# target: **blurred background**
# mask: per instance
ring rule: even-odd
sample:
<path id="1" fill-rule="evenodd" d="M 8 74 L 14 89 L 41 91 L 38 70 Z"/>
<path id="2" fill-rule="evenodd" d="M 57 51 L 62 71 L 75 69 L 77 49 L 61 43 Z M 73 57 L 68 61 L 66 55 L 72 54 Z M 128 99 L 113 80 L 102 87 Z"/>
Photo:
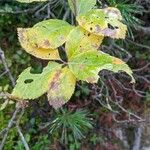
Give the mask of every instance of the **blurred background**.
<path id="1" fill-rule="evenodd" d="M 117 40 L 105 38 L 104 42 L 99 49 L 105 52 L 122 59 L 132 68 L 136 80 L 136 84 L 132 85 L 128 76 L 124 73 L 115 74 L 105 70 L 100 72 L 100 79 L 97 85 L 88 84 L 84 82 L 78 82 L 73 96 L 69 102 L 61 109 L 56 111 L 49 105 L 46 96 L 43 96 L 37 100 L 30 101 L 24 111 L 19 112 L 14 120 L 20 125 L 15 124 L 9 127 L 13 113 L 16 110 L 15 103 L 4 96 L 4 93 L 11 93 L 18 75 L 27 67 L 32 66 L 35 72 L 39 72 L 48 62 L 36 58 L 26 53 L 21 47 L 17 38 L 17 27 L 31 27 L 35 24 L 43 20 L 54 18 L 65 20 L 75 26 L 75 18 L 68 6 L 67 0 L 51 0 L 39 3 L 35 2 L 29 4 L 17 2 L 13 0 L 0 0 L 0 142 L 0 149 L 9 150 L 22 150 L 26 149 L 37 150 L 119 150 L 150 150 L 150 88 L 150 27 L 150 0 L 97 0 L 96 8 L 113 7 L 117 7 L 121 12 L 123 17 L 123 21 L 128 27 L 128 34 L 125 40 Z M 3 148 L 1 147 L 3 143 Z"/>

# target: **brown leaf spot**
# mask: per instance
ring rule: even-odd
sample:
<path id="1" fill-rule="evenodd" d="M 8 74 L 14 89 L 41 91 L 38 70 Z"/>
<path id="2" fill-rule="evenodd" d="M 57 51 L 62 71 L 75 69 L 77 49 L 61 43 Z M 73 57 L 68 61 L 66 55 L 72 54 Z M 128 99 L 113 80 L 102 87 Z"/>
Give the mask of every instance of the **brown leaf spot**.
<path id="1" fill-rule="evenodd" d="M 54 90 L 59 88 L 58 87 L 59 85 L 57 81 L 52 81 L 50 85 L 50 90 Z"/>
<path id="2" fill-rule="evenodd" d="M 123 64 L 125 63 L 121 60 L 117 58 L 114 58 L 113 60 L 113 64 L 119 64 L 117 65 L 121 64 Z"/>
<path id="3" fill-rule="evenodd" d="M 49 104 L 55 109 L 57 109 L 61 107 L 66 103 L 63 98 L 57 98 L 53 99 L 52 97 L 52 100 L 50 96 L 49 98 Z"/>
<path id="4" fill-rule="evenodd" d="M 45 47 L 50 47 L 51 44 L 50 44 L 49 40 L 44 40 L 43 45 L 47 46 Z"/>
<path id="5" fill-rule="evenodd" d="M 79 51 L 81 52 L 81 53 L 85 51 L 85 48 L 80 47 Z"/>
<path id="6" fill-rule="evenodd" d="M 81 63 L 80 68 L 81 70 L 85 68 L 85 65 L 82 65 Z"/>
<path id="7" fill-rule="evenodd" d="M 96 25 L 95 28 L 95 32 L 97 33 L 101 32 L 101 27 L 98 25 Z"/>
<path id="8" fill-rule="evenodd" d="M 97 81 L 97 79 L 93 77 L 89 77 L 88 79 L 87 77 L 87 82 L 92 83 L 96 83 Z"/>
<path id="9" fill-rule="evenodd" d="M 92 47 L 97 49 L 99 46 L 98 44 L 93 44 Z"/>
<path id="10" fill-rule="evenodd" d="M 19 27 L 18 32 L 18 34 L 20 41 L 24 41 L 25 39 L 24 33 L 26 32 L 26 29 L 20 29 Z"/>
<path id="11" fill-rule="evenodd" d="M 52 80 L 52 82 L 50 82 L 49 89 L 50 90 L 56 90 L 57 89 L 59 85 L 58 80 L 60 76 L 61 72 L 61 70 L 58 70 L 54 76 Z"/>
<path id="12" fill-rule="evenodd" d="M 62 42 L 63 41 L 65 40 L 64 36 L 60 36 L 59 38 Z"/>
<path id="13" fill-rule="evenodd" d="M 106 28 L 102 30 L 102 34 L 106 35 L 104 36 L 109 36 L 113 38 L 115 38 L 117 33 L 117 30 L 115 29 L 113 30 L 109 28 Z"/>
<path id="14" fill-rule="evenodd" d="M 120 11 L 115 8 L 114 9 L 110 8 L 106 8 L 105 10 L 104 8 L 106 15 L 111 16 L 115 18 L 121 19 L 122 18 L 121 15 Z"/>

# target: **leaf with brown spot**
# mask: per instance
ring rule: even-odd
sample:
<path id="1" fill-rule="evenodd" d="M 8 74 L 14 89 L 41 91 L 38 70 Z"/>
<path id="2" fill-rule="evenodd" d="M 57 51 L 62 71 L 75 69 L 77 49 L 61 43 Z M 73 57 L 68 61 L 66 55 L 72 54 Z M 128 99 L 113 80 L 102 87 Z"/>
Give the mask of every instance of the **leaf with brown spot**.
<path id="1" fill-rule="evenodd" d="M 69 59 L 75 55 L 79 54 L 86 51 L 94 49 L 94 50 L 98 49 L 103 40 L 104 37 L 102 36 L 98 36 L 90 33 L 84 29 L 78 26 L 79 27 L 74 28 L 70 33 L 68 36 L 66 43 L 66 48 L 67 54 Z"/>
<path id="2" fill-rule="evenodd" d="M 69 100 L 74 92 L 75 89 L 76 79 L 74 75 L 67 66 L 66 68 L 65 66 L 65 68 L 58 70 L 57 70 L 53 76 L 54 77 L 49 80 L 49 86 L 47 94 L 48 98 L 49 104 L 56 109 L 60 108 L 63 105 Z"/>
<path id="3" fill-rule="evenodd" d="M 32 39 L 32 41 L 38 45 L 38 47 L 41 47 L 46 49 L 50 48 L 53 49 L 57 48 L 65 43 L 67 37 L 70 32 L 73 28 L 70 24 L 62 20 L 54 19 L 50 19 L 48 20 L 47 20 L 40 22 L 36 24 L 31 28 L 30 32 L 33 32 Z"/>
<path id="4" fill-rule="evenodd" d="M 113 60 L 113 64 L 124 64 L 124 63 L 121 59 L 115 58 Z"/>
<path id="5" fill-rule="evenodd" d="M 125 38 L 127 30 L 127 26 L 121 22 L 122 18 L 120 11 L 116 8 L 110 7 L 102 9 L 95 9 L 90 11 L 85 14 L 82 14 L 77 17 L 77 22 L 78 20 L 79 25 L 88 31 L 94 34 L 102 36 L 108 36 L 112 38 L 121 39 L 119 38 L 123 39 Z"/>
<path id="6" fill-rule="evenodd" d="M 114 7 L 108 7 L 103 9 L 105 13 L 107 16 L 107 18 L 113 18 L 118 20 L 122 20 L 122 16 L 120 11 L 118 11 L 120 10 Z"/>
<path id="7" fill-rule="evenodd" d="M 74 57 L 71 58 L 68 64 L 70 69 L 79 81 L 80 80 L 86 81 L 92 83 L 97 83 L 99 76 L 98 75 L 99 71 L 104 70 L 104 69 L 112 71 L 116 73 L 120 71 L 124 71 L 129 75 L 131 76 L 132 80 L 131 82 L 135 82 L 134 78 L 132 74 L 132 71 L 126 63 L 119 59 L 109 55 L 109 54 L 104 53 L 92 50 L 88 51 L 87 51 L 74 56 Z"/>
<path id="8" fill-rule="evenodd" d="M 25 51 L 34 56 L 38 58 L 49 60 L 60 60 L 60 57 L 57 49 L 52 49 L 50 48 L 46 49 L 41 47 L 37 47 L 39 46 L 35 43 L 34 43 L 32 39 L 34 39 L 34 35 L 32 33 L 31 35 L 30 29 L 26 28 L 27 29 L 23 28 L 18 28 L 18 36 L 21 46 L 23 47 Z"/>
<path id="9" fill-rule="evenodd" d="M 78 17 L 76 18 L 80 26 L 83 27 L 83 28 L 91 33 L 95 33 L 94 34 L 103 36 L 102 32 L 101 34 L 101 30 L 102 30 L 108 27 L 107 24 L 108 23 L 104 20 L 106 20 L 105 18 L 106 16 L 103 10 L 99 9 L 96 9 L 92 10 L 87 12 L 87 13 L 79 15 L 80 16 L 76 16 Z"/>
<path id="10" fill-rule="evenodd" d="M 39 97 L 45 93 L 47 92 L 49 83 L 48 85 L 50 79 L 53 78 L 53 73 L 54 75 L 56 71 L 61 69 L 62 65 L 59 64 L 55 62 L 52 62 L 50 61 L 47 66 L 43 69 L 42 73 L 38 74 L 34 74 L 30 72 L 31 70 L 31 68 L 30 67 L 26 69 L 20 74 L 18 80 L 17 78 L 17 83 L 14 89 L 13 90 L 12 95 L 17 98 L 26 100 L 27 99 L 34 99 Z"/>

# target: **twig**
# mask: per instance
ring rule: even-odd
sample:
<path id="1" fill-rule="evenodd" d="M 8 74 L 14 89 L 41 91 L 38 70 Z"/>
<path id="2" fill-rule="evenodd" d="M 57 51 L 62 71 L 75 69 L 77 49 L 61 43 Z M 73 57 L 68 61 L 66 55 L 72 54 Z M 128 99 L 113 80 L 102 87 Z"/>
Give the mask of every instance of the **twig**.
<path id="1" fill-rule="evenodd" d="M 3 129 L 0 133 L 0 135 L 4 135 L 2 140 L 0 144 L 0 150 L 2 150 L 7 139 L 8 134 L 10 129 L 12 128 L 14 124 L 16 124 L 17 130 L 20 136 L 22 142 L 26 150 L 29 150 L 29 147 L 23 135 L 19 126 L 19 124 L 20 120 L 24 113 L 24 109 L 26 106 L 25 102 L 21 100 L 23 99 L 17 99 L 19 98 L 15 97 L 8 93 L 0 93 L 0 98 L 10 99 L 12 100 L 19 101 L 16 105 L 16 109 L 11 118 L 8 124 L 7 128 Z M 13 86 L 15 86 L 15 82 L 13 77 L 9 69 L 5 58 L 4 53 L 0 47 L 0 57 L 4 66 L 5 69 L 5 75 L 7 72 L 8 74 Z M 19 116 L 18 120 L 16 120 L 18 112 L 19 113 L 21 112 L 20 116 Z M 4 73 L 0 75 L 0 78 L 3 74 L 4 76 Z"/>
<path id="2" fill-rule="evenodd" d="M 7 64 L 3 50 L 0 48 L 0 58 L 4 66 L 5 70 L 6 73 L 7 71 L 10 81 L 12 82 L 12 86 L 15 86 L 15 81 L 11 73 Z"/>
<path id="3" fill-rule="evenodd" d="M 22 116 L 23 116 L 24 112 L 24 109 L 22 109 L 22 111 L 17 121 L 16 122 L 16 127 L 22 142 L 26 150 L 29 150 L 30 149 L 28 143 L 27 143 L 23 134 L 20 127 L 19 126 L 20 121 Z"/>
<path id="4" fill-rule="evenodd" d="M 6 132 L 6 128 L 4 128 L 0 133 L 0 135 L 2 135 Z"/>
<path id="5" fill-rule="evenodd" d="M 132 68 L 133 72 L 137 72 L 142 71 L 148 67 L 150 66 L 150 63 L 147 63 L 146 65 L 141 68 L 137 69 L 133 69 Z"/>
<path id="6" fill-rule="evenodd" d="M 26 150 L 30 150 L 30 149 L 23 135 L 19 126 L 17 125 L 16 125 L 18 132 L 20 136 L 22 142 Z"/>
<path id="7" fill-rule="evenodd" d="M 6 74 L 8 73 L 8 71 L 4 71 L 0 76 L 0 78 Z"/>
<path id="8" fill-rule="evenodd" d="M 74 15 L 77 16 L 77 5 L 76 2 L 77 4 L 76 0 L 71 0 L 74 8 Z"/>
<path id="9" fill-rule="evenodd" d="M 144 48 L 150 50 L 150 46 L 137 43 L 128 39 L 125 39 L 132 44 L 136 45 L 136 46 Z"/>
<path id="10" fill-rule="evenodd" d="M 2 93 L 4 92 L 0 93 L 0 98 L 8 99 L 18 102 L 16 101 L 20 102 L 18 101 L 22 101 L 24 100 L 20 99 L 19 98 L 14 96 L 9 93 Z"/>
<path id="11" fill-rule="evenodd" d="M 67 20 L 68 16 L 69 16 L 70 10 L 68 9 L 64 15 L 63 18 L 63 20 Z"/>
<path id="12" fill-rule="evenodd" d="M 142 33 L 146 35 L 150 35 L 150 27 L 147 27 L 137 26 L 137 30 L 142 32 Z"/>
<path id="13" fill-rule="evenodd" d="M 115 43 L 113 43 L 113 46 L 118 49 L 122 51 L 128 55 L 128 56 L 125 60 L 127 63 L 128 61 L 132 56 L 129 52 Z"/>
<path id="14" fill-rule="evenodd" d="M 17 115 L 20 111 L 20 107 L 17 107 L 14 113 L 13 114 L 12 118 L 11 118 L 5 131 L 6 131 L 3 138 L 1 143 L 0 146 L 0 150 L 2 150 L 6 141 L 8 134 L 9 130 L 11 129 L 14 124 L 15 118 L 16 120 Z"/>

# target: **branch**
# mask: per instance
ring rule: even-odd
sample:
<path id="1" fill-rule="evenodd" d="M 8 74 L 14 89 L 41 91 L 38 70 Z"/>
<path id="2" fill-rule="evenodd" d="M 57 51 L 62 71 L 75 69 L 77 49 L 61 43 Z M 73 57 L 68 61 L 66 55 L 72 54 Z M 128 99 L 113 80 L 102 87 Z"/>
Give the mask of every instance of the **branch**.
<path id="1" fill-rule="evenodd" d="M 30 150 L 30 149 L 27 142 L 26 141 L 24 136 L 19 125 L 21 118 L 22 117 L 24 113 L 24 109 L 22 109 L 22 111 L 17 121 L 16 122 L 16 127 L 22 142 L 22 143 L 24 146 L 26 150 Z"/>
<path id="2" fill-rule="evenodd" d="M 12 100 L 16 102 L 16 101 L 21 102 L 21 101 L 28 102 L 24 100 L 14 96 L 9 93 L 2 93 L 4 92 L 0 93 L 0 98 L 8 99 Z"/>
<path id="3" fill-rule="evenodd" d="M 23 104 L 25 103 L 21 101 L 16 104 L 16 109 L 13 114 L 9 122 L 7 127 L 0 132 L 0 135 L 3 135 L 3 138 L 0 144 L 0 150 L 2 150 L 7 139 L 8 134 L 10 129 L 15 125 L 16 125 L 18 133 L 19 133 L 21 140 L 26 150 L 29 150 L 29 147 L 23 135 L 19 126 L 20 121 L 22 116 L 23 116 L 25 107 L 27 106 Z M 20 114 L 18 118 L 17 120 L 18 113 L 19 114 Z"/>
<path id="4" fill-rule="evenodd" d="M 12 82 L 12 86 L 15 86 L 15 81 L 11 73 L 7 64 L 3 50 L 0 48 L 0 58 L 4 66 L 5 70 L 5 75 L 7 73 L 11 82 Z"/>
<path id="5" fill-rule="evenodd" d="M 136 45 L 136 46 L 150 50 L 150 46 L 137 43 L 131 40 L 127 39 L 126 40 L 132 44 Z"/>
<path id="6" fill-rule="evenodd" d="M 5 133 L 1 143 L 0 146 L 0 150 L 2 150 L 6 141 L 8 134 L 9 130 L 11 129 L 14 124 L 14 122 L 16 118 L 18 113 L 20 112 L 21 108 L 19 107 L 18 106 L 13 114 L 12 118 L 10 120 L 6 129 L 5 128 Z"/>
<path id="7" fill-rule="evenodd" d="M 20 136 L 22 142 L 26 150 L 30 150 L 30 149 L 21 131 L 21 128 L 17 125 L 16 125 L 18 132 Z"/>
<path id="8" fill-rule="evenodd" d="M 146 35 L 150 35 L 150 27 L 146 27 L 139 26 L 135 27 L 138 29 L 137 30 L 141 32 Z"/>
<path id="9" fill-rule="evenodd" d="M 3 135 L 3 138 L 0 144 L 0 150 L 2 150 L 4 146 L 7 139 L 8 134 L 10 129 L 16 124 L 17 130 L 20 136 L 22 142 L 26 150 L 29 150 L 29 147 L 23 135 L 19 126 L 20 120 L 24 113 L 24 110 L 27 105 L 26 106 L 27 102 L 25 101 L 23 101 L 23 100 L 13 96 L 11 94 L 7 93 L 0 93 L 0 98 L 8 99 L 16 101 L 18 101 L 16 105 L 16 109 L 13 114 L 9 122 L 7 127 L 0 132 L 0 135 Z M 8 73 L 8 75 L 12 83 L 13 87 L 15 86 L 15 82 L 13 77 L 8 67 L 5 57 L 4 53 L 0 47 L 0 58 L 2 61 L 3 67 L 4 65 L 5 72 L 0 75 L 1 78 L 3 75 Z M 17 120 L 17 116 L 20 112 L 21 113 L 18 119 Z"/>

